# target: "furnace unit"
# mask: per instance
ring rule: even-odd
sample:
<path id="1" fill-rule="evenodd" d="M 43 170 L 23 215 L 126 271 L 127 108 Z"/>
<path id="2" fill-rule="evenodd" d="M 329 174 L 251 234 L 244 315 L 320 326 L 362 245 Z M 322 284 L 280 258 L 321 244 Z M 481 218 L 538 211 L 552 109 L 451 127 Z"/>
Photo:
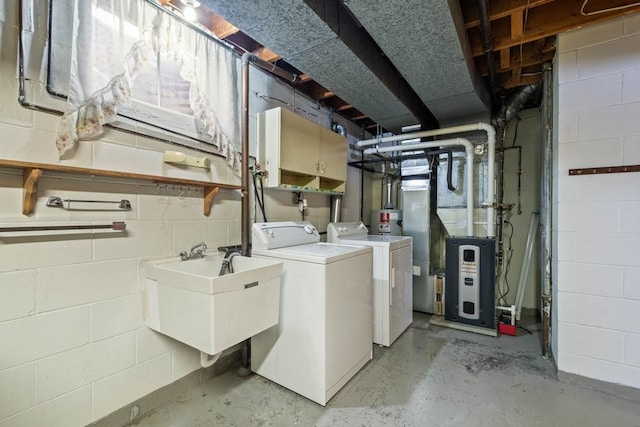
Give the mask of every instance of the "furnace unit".
<path id="1" fill-rule="evenodd" d="M 463 237 L 448 237 L 446 244 L 445 319 L 451 321 L 495 329 L 495 238 Z"/>

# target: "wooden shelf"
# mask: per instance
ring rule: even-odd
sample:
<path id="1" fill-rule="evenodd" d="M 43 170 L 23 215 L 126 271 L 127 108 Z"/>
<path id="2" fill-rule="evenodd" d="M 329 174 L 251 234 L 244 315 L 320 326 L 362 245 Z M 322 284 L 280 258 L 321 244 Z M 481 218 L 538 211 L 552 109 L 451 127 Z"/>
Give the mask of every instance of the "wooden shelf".
<path id="1" fill-rule="evenodd" d="M 211 211 L 212 204 L 215 197 L 221 189 L 240 190 L 241 186 L 236 185 L 215 183 L 207 181 L 203 181 L 133 173 L 51 164 L 8 160 L 0 159 L 0 167 L 20 168 L 23 169 L 23 208 L 22 213 L 27 216 L 33 213 L 34 206 L 37 193 L 37 186 L 40 179 L 45 171 L 98 176 L 147 181 L 159 184 L 168 184 L 192 186 L 204 188 L 204 207 L 203 212 L 205 216 L 209 216 Z"/>

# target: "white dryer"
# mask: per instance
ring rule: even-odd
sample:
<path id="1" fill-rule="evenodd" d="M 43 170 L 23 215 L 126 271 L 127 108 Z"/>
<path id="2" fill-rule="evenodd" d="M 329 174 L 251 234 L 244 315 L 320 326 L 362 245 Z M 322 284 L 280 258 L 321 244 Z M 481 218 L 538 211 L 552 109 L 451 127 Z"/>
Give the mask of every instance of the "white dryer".
<path id="1" fill-rule="evenodd" d="M 412 246 L 412 236 L 369 235 L 366 226 L 360 222 L 329 223 L 327 230 L 327 241 L 334 243 L 361 245 L 373 247 L 373 342 L 385 346 L 390 346 L 413 321 Z"/>
<path id="2" fill-rule="evenodd" d="M 372 251 L 371 247 L 339 245 L 319 242 L 319 233 L 311 224 L 303 222 L 254 223 L 252 230 L 252 257 L 282 261 L 280 316 L 277 325 L 253 337 L 251 343 L 251 367 L 252 371 L 324 406 L 372 357 Z"/>

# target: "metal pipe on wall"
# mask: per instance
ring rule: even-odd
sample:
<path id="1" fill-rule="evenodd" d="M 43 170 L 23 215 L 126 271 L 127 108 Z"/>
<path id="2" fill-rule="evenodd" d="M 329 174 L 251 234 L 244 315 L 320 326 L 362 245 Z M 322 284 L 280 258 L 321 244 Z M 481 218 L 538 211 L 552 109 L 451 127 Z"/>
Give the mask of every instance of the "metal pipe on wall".
<path id="1" fill-rule="evenodd" d="M 374 147 L 365 149 L 363 154 L 369 154 L 400 151 L 422 149 L 433 148 L 437 148 L 445 146 L 464 146 L 466 153 L 466 157 L 465 173 L 467 189 L 467 236 L 474 236 L 473 205 L 473 174 L 474 152 L 474 147 L 472 143 L 466 139 L 462 138 L 456 138 L 452 139 L 433 141 L 386 147 Z M 407 135 L 399 135 L 405 139 L 413 139 L 414 137 Z"/>
<path id="2" fill-rule="evenodd" d="M 553 137 L 553 104 L 552 67 L 550 63 L 544 63 L 542 80 L 543 84 L 542 117 L 543 136 L 541 191 L 541 221 L 542 225 L 541 240 L 541 273 L 542 283 L 541 290 L 543 346 L 542 345 L 543 356 L 547 358 L 551 356 L 551 345 L 550 341 L 551 333 L 552 276 L 552 193 Z"/>
<path id="3" fill-rule="evenodd" d="M 297 77 L 279 68 L 274 65 L 262 60 L 249 51 L 241 56 L 242 74 L 242 86 L 241 107 L 242 111 L 241 130 L 241 189 L 242 193 L 241 206 L 241 251 L 243 256 L 250 256 L 249 245 L 250 226 L 249 203 L 248 191 L 249 185 L 249 78 L 250 62 L 254 62 L 255 64 L 284 78 L 295 82 Z M 250 339 L 243 341 L 241 360 L 242 366 L 239 372 L 241 376 L 248 375 L 250 367 Z"/>
<path id="4" fill-rule="evenodd" d="M 241 189 L 242 193 L 241 210 L 241 251 L 244 256 L 249 256 L 249 229 L 250 223 L 248 190 L 249 186 L 249 66 L 251 62 L 264 69 L 292 82 L 297 81 L 297 75 L 292 74 L 270 63 L 259 58 L 254 54 L 247 52 L 241 56 L 242 72 L 242 112 L 241 135 Z"/>
<path id="5" fill-rule="evenodd" d="M 253 59 L 254 55 L 250 53 L 245 53 L 242 57 L 241 61 L 242 65 L 242 112 L 241 135 L 241 194 L 241 251 L 243 256 L 249 256 L 249 225 L 250 221 L 249 214 L 249 200 L 248 196 L 249 178 L 249 62 Z"/>
<path id="6" fill-rule="evenodd" d="M 487 61 L 489 76 L 490 89 L 492 92 L 495 87 L 496 75 L 494 61 L 492 51 L 491 35 L 489 13 L 489 9 L 487 0 L 477 0 L 478 13 L 480 21 L 480 29 L 482 40 L 483 51 Z"/>
<path id="7" fill-rule="evenodd" d="M 358 141 L 357 146 L 364 147 L 389 142 L 426 137 L 469 132 L 474 131 L 482 131 L 486 132 L 487 136 L 488 156 L 487 199 L 483 204 L 487 209 L 487 237 L 495 237 L 495 185 L 494 181 L 495 171 L 495 157 L 496 131 L 489 123 L 480 122 L 475 124 L 456 126 L 452 127 L 391 136 Z M 394 147 L 388 147 L 392 148 L 384 151 L 401 151 Z M 439 147 L 437 143 L 443 141 L 434 141 L 435 145 L 430 147 Z M 416 145 L 411 146 L 416 148 Z"/>

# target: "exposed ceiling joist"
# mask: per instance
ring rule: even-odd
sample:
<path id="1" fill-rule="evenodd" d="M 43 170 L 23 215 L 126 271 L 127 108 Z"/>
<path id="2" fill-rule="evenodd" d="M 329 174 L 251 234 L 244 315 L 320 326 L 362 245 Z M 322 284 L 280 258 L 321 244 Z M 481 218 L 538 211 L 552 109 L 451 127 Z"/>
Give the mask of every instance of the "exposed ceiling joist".
<path id="1" fill-rule="evenodd" d="M 354 17 L 344 3 L 338 0 L 319 1 L 315 0 L 305 0 L 306 4 L 335 32 L 340 39 L 376 76 L 417 118 L 425 129 L 439 128 L 439 124 L 437 119 L 389 60 L 382 54 L 379 48 Z"/>
<path id="2" fill-rule="evenodd" d="M 527 8 L 531 9 L 555 1 L 553 0 L 492 0 L 489 6 L 489 18 L 491 22 L 495 20 L 511 16 L 515 13 L 519 13 L 523 14 Z M 465 25 L 467 29 L 480 26 L 480 21 L 478 11 L 476 5 L 476 0 L 461 0 L 460 3 L 465 16 Z"/>
<path id="3" fill-rule="evenodd" d="M 552 61 L 555 53 L 555 35 L 569 30 L 640 12 L 640 7 L 635 0 L 589 0 L 585 7 L 585 0 L 488 0 L 488 20 L 491 55 L 484 55 L 477 0 L 284 0 L 270 4 L 248 0 L 201 0 L 204 11 L 198 21 L 240 53 L 248 52 L 299 75 L 296 85 L 299 90 L 365 129 L 390 130 L 418 118 L 440 117 L 444 110 L 463 115 L 470 102 L 455 91 L 470 82 L 462 81 L 456 71 L 463 60 L 469 68 L 474 86 L 488 80 L 488 59 L 492 60 L 496 81 L 490 91 L 499 99 L 507 95 L 511 89 L 540 81 L 543 63 Z M 451 26 L 457 29 L 456 43 L 447 43 Z M 173 9 L 179 10 L 184 6 L 180 0 L 169 0 Z M 464 51 L 464 59 L 455 51 L 456 46 Z M 419 40 L 427 40 L 428 46 L 419 44 Z"/>
<path id="4" fill-rule="evenodd" d="M 580 15 L 580 10 L 585 0 L 558 0 L 547 3 L 545 7 L 530 8 L 521 38 L 512 38 L 511 23 L 509 18 L 498 19 L 491 22 L 492 47 L 495 51 L 516 46 L 559 34 L 588 24 L 592 24 L 608 20 L 613 16 L 619 16 L 634 13 L 640 11 L 640 5 L 617 11 L 586 16 Z M 473 57 L 483 56 L 480 31 L 476 28 L 470 28 L 469 33 Z M 592 1 L 594 10 L 602 6 L 602 10 L 615 2 L 608 0 Z"/>

